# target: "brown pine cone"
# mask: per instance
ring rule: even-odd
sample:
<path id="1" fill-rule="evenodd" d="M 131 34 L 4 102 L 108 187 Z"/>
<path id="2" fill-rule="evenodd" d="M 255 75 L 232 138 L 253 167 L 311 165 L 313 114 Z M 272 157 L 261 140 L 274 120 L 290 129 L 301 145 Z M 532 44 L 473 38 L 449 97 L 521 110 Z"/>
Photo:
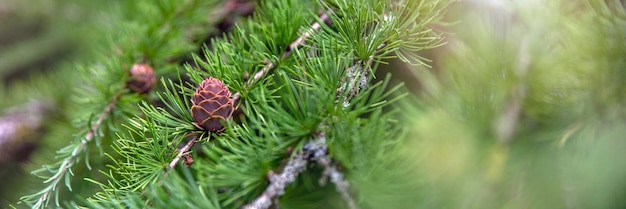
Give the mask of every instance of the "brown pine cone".
<path id="1" fill-rule="evenodd" d="M 131 91 L 143 94 L 147 93 L 153 88 L 155 83 L 156 83 L 156 79 L 154 74 L 154 70 L 150 66 L 146 64 L 134 64 L 130 72 L 131 78 L 127 85 Z"/>
<path id="2" fill-rule="evenodd" d="M 216 132 L 223 130 L 223 123 L 231 118 L 234 110 L 234 102 L 231 98 L 231 93 L 228 88 L 220 80 L 213 78 L 206 78 L 197 89 L 193 96 L 192 101 L 193 105 L 191 109 L 191 114 L 195 121 L 197 126 L 202 128 L 207 131 Z"/>

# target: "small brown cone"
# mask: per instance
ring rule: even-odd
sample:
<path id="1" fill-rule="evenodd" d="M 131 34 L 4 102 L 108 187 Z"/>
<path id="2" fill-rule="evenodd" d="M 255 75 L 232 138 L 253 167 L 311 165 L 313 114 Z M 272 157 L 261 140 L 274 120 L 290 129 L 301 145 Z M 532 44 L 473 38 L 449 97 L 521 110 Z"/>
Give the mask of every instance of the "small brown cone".
<path id="1" fill-rule="evenodd" d="M 191 109 L 191 114 L 197 125 L 207 131 L 216 132 L 223 130 L 223 123 L 231 118 L 234 111 L 234 102 L 231 98 L 231 93 L 228 88 L 220 80 L 213 78 L 206 78 L 197 88 L 191 101 L 193 105 Z"/>
<path id="2" fill-rule="evenodd" d="M 148 93 L 154 86 L 156 82 L 156 77 L 155 79 L 154 71 L 149 65 L 145 64 L 134 64 L 131 69 L 130 74 L 131 76 L 130 81 L 126 84 L 131 91 L 143 94 Z"/>

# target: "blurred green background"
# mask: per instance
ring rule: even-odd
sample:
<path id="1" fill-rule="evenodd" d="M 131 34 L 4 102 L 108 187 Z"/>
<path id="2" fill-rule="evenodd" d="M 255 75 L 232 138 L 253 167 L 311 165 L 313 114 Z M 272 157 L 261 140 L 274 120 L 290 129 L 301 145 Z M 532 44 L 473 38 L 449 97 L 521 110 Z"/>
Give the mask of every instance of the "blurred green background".
<path id="1" fill-rule="evenodd" d="M 80 76 L 76 69 L 78 64 L 91 64 L 97 59 L 98 53 L 112 47 L 105 44 L 113 30 L 115 18 L 120 15 L 120 1 L 80 0 L 57 0 L 53 1 L 41 0 L 1 0 L 0 5 L 0 154 L 0 205 L 5 206 L 16 203 L 20 197 L 42 186 L 41 181 L 33 177 L 29 172 L 54 160 L 56 150 L 68 144 L 75 131 L 68 116 L 72 111 L 70 99 L 76 85 L 80 85 Z"/>

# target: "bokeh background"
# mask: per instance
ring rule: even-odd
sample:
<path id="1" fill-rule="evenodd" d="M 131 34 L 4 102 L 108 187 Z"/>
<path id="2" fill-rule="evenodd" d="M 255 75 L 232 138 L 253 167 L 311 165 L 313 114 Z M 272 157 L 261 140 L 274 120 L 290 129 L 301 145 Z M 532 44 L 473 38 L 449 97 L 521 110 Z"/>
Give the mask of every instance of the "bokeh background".
<path id="1" fill-rule="evenodd" d="M 1 0 L 0 5 L 0 178 L 0 207 L 5 208 L 10 204 L 15 204 L 20 197 L 41 187 L 41 180 L 33 177 L 30 172 L 41 167 L 43 164 L 53 162 L 56 150 L 68 145 L 75 130 L 69 116 L 72 112 L 72 93 L 75 88 L 80 88 L 80 77 L 76 66 L 82 63 L 93 63 L 102 55 L 98 54 L 108 47 L 106 40 L 115 22 L 115 18 L 120 15 L 120 1 L 83 1 L 67 0 L 43 1 Z"/>

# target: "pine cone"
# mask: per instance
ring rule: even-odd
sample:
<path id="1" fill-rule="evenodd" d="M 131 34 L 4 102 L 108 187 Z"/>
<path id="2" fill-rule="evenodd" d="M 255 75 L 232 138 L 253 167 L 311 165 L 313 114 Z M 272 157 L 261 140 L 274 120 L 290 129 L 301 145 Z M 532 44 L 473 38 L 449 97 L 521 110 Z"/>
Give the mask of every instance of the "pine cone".
<path id="1" fill-rule="evenodd" d="M 131 91 L 143 94 L 148 93 L 153 87 L 156 82 L 156 78 L 155 78 L 153 69 L 149 65 L 145 64 L 134 64 L 130 71 L 131 79 L 127 85 Z"/>
<path id="2" fill-rule="evenodd" d="M 231 98 L 231 93 L 228 88 L 220 80 L 213 78 L 208 78 L 203 81 L 200 86 L 198 86 L 192 100 L 193 105 L 191 109 L 191 114 L 197 125 L 207 131 L 214 132 L 223 130 L 223 126 L 222 123 L 231 118 L 234 110 L 234 102 Z"/>

